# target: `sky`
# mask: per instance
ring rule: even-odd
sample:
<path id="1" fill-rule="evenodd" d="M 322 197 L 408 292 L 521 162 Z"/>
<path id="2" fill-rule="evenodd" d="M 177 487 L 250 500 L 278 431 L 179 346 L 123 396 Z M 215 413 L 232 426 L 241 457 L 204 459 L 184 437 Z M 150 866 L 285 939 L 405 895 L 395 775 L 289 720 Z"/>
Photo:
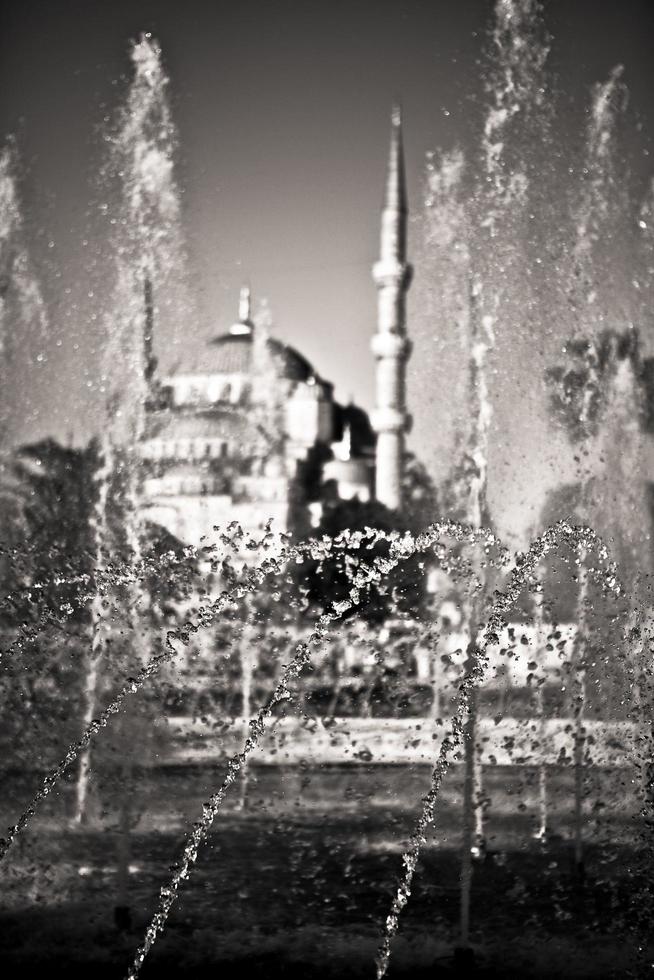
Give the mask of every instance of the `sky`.
<path id="1" fill-rule="evenodd" d="M 399 98 L 403 107 L 411 224 L 410 247 L 417 259 L 426 152 L 473 143 L 483 104 L 482 54 L 492 6 L 487 0 L 354 0 L 212 3 L 195 0 L 115 0 L 111 3 L 4 1 L 0 7 L 0 137 L 15 133 L 24 167 L 21 186 L 32 256 L 50 312 L 51 330 L 46 363 L 15 366 L 17 433 L 22 439 L 51 434 L 80 441 L 98 424 L 96 337 L 88 333 L 89 298 L 84 282 L 90 208 L 97 199 L 96 177 L 102 158 L 101 127 L 125 94 L 129 40 L 148 30 L 159 41 L 171 81 L 170 96 L 180 139 L 178 169 L 193 288 L 198 306 L 197 323 L 178 325 L 155 341 L 163 367 L 171 366 L 183 349 L 227 328 L 235 316 L 239 286 L 245 282 L 271 305 L 275 335 L 299 348 L 344 399 L 352 397 L 369 410 L 374 402 L 374 367 L 368 344 L 375 328 L 375 289 L 369 272 L 376 256 L 391 103 Z M 653 4 L 648 0 L 545 0 L 545 16 L 553 41 L 550 59 L 562 112 L 561 138 L 573 140 L 583 125 L 589 86 L 622 62 L 631 93 L 631 114 L 642 129 L 629 147 L 635 171 L 647 175 L 654 120 Z M 526 525 L 535 518 L 543 496 L 531 493 L 534 433 L 526 425 L 497 456 L 499 471 L 507 468 L 507 453 L 526 477 L 511 479 L 514 507 L 506 521 Z M 431 462 L 437 457 L 440 401 L 424 388 L 418 370 L 409 368 L 409 399 L 417 424 L 411 446 Z M 409 297 L 408 330 L 419 319 L 420 267 L 416 262 L 416 283 Z M 413 364 L 434 355 L 422 332 Z M 555 436 L 539 452 L 540 459 L 558 454 L 560 446 Z M 501 431 L 494 436 L 498 447 L 507 442 Z"/>

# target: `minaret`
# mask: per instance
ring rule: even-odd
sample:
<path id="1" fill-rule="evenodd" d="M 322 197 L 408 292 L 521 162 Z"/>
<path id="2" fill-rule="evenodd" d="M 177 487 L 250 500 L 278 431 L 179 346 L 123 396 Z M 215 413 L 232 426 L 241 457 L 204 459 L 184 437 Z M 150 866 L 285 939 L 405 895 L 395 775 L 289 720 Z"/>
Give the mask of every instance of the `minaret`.
<path id="1" fill-rule="evenodd" d="M 407 240 L 407 207 L 400 110 L 395 106 L 392 113 L 391 138 L 385 197 L 381 220 L 380 258 L 373 268 L 373 277 L 378 289 L 377 333 L 372 337 L 371 348 L 377 361 L 376 374 L 376 407 L 371 417 L 372 426 L 377 434 L 375 495 L 377 500 L 392 510 L 402 507 L 401 485 L 405 434 L 410 428 L 410 418 L 406 411 L 405 398 L 405 365 L 410 352 L 410 343 L 405 334 L 405 314 L 406 294 L 412 278 L 412 267 L 406 262 Z"/>
<path id="2" fill-rule="evenodd" d="M 153 342 L 154 320 L 153 292 L 151 279 L 146 277 L 144 283 L 144 305 L 145 311 L 144 338 L 144 375 L 146 383 L 150 388 L 153 384 L 153 381 L 157 365 L 157 361 L 154 355 Z"/>

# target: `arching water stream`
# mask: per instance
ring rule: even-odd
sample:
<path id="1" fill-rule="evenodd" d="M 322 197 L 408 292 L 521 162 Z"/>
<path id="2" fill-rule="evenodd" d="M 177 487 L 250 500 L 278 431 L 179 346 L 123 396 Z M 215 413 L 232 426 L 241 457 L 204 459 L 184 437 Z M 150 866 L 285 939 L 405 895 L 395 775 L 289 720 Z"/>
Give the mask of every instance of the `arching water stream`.
<path id="1" fill-rule="evenodd" d="M 651 275 L 651 205 L 626 202 L 617 133 L 628 103 L 620 69 L 592 92 L 581 164 L 573 166 L 554 150 L 555 108 L 547 68 L 550 41 L 536 0 L 499 0 L 489 38 L 484 109 L 476 152 L 451 151 L 428 164 L 425 186 L 423 268 L 438 328 L 456 333 L 464 366 L 453 389 L 451 426 L 460 434 L 434 523 L 416 533 L 363 528 L 297 542 L 264 523 L 257 536 L 237 524 L 207 527 L 200 545 L 188 546 L 157 525 L 147 504 L 142 447 L 164 406 L 152 348 L 153 323 L 185 261 L 174 159 L 176 144 L 160 50 L 148 35 L 131 47 L 132 81 L 107 137 L 100 212 L 107 222 L 102 427 L 98 444 L 64 464 L 86 488 L 74 549 L 19 537 L 3 546 L 2 641 L 4 740 L 26 772 L 18 791 L 8 791 L 2 810 L 12 822 L 0 846 L 10 911 L 24 912 L 26 896 L 73 902 L 95 881 L 116 915 L 113 939 L 133 980 L 147 959 L 152 970 L 185 902 L 214 916 L 205 963 L 220 963 L 228 922 L 252 933 L 255 955 L 269 940 L 256 930 L 259 917 L 286 936 L 264 887 L 300 895 L 291 916 L 316 908 L 328 918 L 303 963 L 326 970 L 332 949 L 345 949 L 349 911 L 356 911 L 364 973 L 385 977 L 395 950 L 409 973 L 453 954 L 455 967 L 470 969 L 494 932 L 519 944 L 523 929 L 539 939 L 546 957 L 562 935 L 580 959 L 600 935 L 620 968 L 641 969 L 649 953 L 652 768 L 651 586 L 647 451 L 647 358 L 638 337 Z M 544 521 L 526 551 L 513 554 L 500 543 L 493 428 L 517 424 L 497 410 L 498 388 L 522 368 L 536 333 L 555 330 L 563 344 L 544 365 L 540 408 L 577 457 L 571 489 L 554 521 Z M 46 314 L 23 247 L 13 154 L 0 157 L 0 330 L 10 314 L 26 332 Z M 319 848 L 340 856 L 332 821 L 353 822 L 340 879 Z M 246 885 L 229 857 L 240 834 L 248 840 L 237 861 L 257 879 Z M 335 599 L 327 585 L 334 568 L 347 569 L 347 590 Z M 549 208 L 555 186 L 575 207 L 553 219 Z M 258 406 L 261 433 L 278 429 L 270 401 Z M 309 601 L 312 573 L 326 584 L 320 603 Z M 174 865 L 160 854 L 164 834 L 174 837 Z M 40 527 L 20 497 L 25 527 Z M 613 257 L 627 251 L 640 272 Z M 104 851 L 99 842 L 107 829 L 115 841 Z M 306 891 L 327 894 L 323 910 Z M 332 969 L 357 976 L 359 963 Z M 384 617 L 371 613 L 382 597 Z"/>

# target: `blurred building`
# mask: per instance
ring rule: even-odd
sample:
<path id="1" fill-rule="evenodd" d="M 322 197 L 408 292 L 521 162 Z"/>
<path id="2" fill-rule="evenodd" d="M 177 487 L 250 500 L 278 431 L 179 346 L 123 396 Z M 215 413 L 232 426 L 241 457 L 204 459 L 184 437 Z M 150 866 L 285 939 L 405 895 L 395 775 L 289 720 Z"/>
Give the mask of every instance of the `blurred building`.
<path id="1" fill-rule="evenodd" d="M 241 289 L 238 320 L 210 340 L 196 362 L 188 362 L 172 376 L 153 381 L 145 439 L 141 451 L 147 466 L 144 491 L 149 519 L 166 527 L 183 542 L 195 544 L 215 526 L 237 521 L 246 533 L 260 530 L 271 517 L 277 530 L 307 531 L 319 516 L 323 501 L 329 497 L 370 500 L 374 469 L 374 435 L 365 413 L 353 405 L 343 406 L 334 401 L 332 384 L 323 379 L 297 350 L 271 337 L 264 327 L 257 328 L 251 318 L 249 288 Z"/>
<path id="2" fill-rule="evenodd" d="M 211 338 L 196 361 L 189 361 L 169 377 L 158 378 L 151 352 L 152 320 L 150 296 L 146 346 L 147 373 L 150 385 L 146 437 L 140 449 L 147 467 L 143 489 L 148 519 L 163 526 L 185 543 L 195 544 L 214 527 L 236 521 L 246 533 L 261 530 L 272 517 L 276 531 L 291 530 L 302 536 L 318 523 L 325 501 L 377 499 L 394 511 L 400 509 L 405 433 L 410 423 L 405 408 L 405 366 L 410 347 L 405 334 L 405 298 L 412 272 L 406 260 L 407 212 L 400 116 L 394 109 L 381 231 L 380 258 L 372 271 L 379 295 L 378 330 L 371 343 L 377 366 L 377 406 L 371 422 L 363 409 L 335 402 L 332 383 L 322 378 L 300 352 L 270 336 L 266 328 L 252 320 L 249 288 L 242 288 L 237 321 Z"/>

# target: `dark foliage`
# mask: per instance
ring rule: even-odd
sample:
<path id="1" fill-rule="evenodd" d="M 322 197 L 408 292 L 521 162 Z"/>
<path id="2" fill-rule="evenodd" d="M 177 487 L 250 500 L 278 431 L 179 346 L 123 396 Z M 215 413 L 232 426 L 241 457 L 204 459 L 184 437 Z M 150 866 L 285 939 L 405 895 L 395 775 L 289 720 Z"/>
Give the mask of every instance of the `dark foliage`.
<path id="1" fill-rule="evenodd" d="M 566 361 L 546 371 L 546 382 L 550 390 L 550 403 L 554 416 L 560 420 L 572 442 L 576 442 L 598 433 L 607 405 L 611 380 L 615 374 L 618 362 L 628 358 L 633 362 L 637 376 L 642 377 L 638 337 L 634 329 L 621 332 L 613 330 L 603 330 L 595 339 L 580 338 L 569 341 L 564 348 Z"/>
<path id="2" fill-rule="evenodd" d="M 407 456 L 404 474 L 404 507 L 402 512 L 393 512 L 378 502 L 336 501 L 325 505 L 321 522 L 314 534 L 318 539 L 325 535 L 334 538 L 348 531 L 360 531 L 370 527 L 389 533 L 394 531 L 418 533 L 438 519 L 437 493 L 424 467 L 412 456 Z M 297 586 L 305 592 L 310 605 L 317 612 L 348 598 L 352 585 L 353 576 L 362 564 L 369 565 L 376 557 L 388 555 L 389 544 L 383 541 L 363 548 L 353 546 L 334 550 L 327 559 L 313 560 L 298 567 L 294 575 Z M 426 600 L 426 586 L 425 575 L 428 557 L 417 555 L 405 561 L 388 575 L 383 583 L 373 586 L 361 605 L 348 615 L 359 615 L 369 622 L 379 623 L 397 616 L 420 616 L 424 611 Z"/>
<path id="3" fill-rule="evenodd" d="M 51 438 L 38 443 L 18 448 L 10 467 L 12 520 L 5 521 L 5 542 L 13 546 L 14 556 L 12 560 L 5 559 L 4 580 L 6 591 L 15 595 L 13 617 L 9 609 L 5 611 L 10 620 L 37 619 L 44 608 L 65 612 L 71 602 L 74 606 L 73 617 L 77 620 L 85 617 L 75 599 L 89 587 L 78 580 L 83 576 L 92 576 L 94 552 L 91 522 L 97 494 L 95 475 L 100 462 L 97 443 L 93 442 L 83 448 L 64 447 Z M 40 586 L 28 597 L 28 589 Z"/>

